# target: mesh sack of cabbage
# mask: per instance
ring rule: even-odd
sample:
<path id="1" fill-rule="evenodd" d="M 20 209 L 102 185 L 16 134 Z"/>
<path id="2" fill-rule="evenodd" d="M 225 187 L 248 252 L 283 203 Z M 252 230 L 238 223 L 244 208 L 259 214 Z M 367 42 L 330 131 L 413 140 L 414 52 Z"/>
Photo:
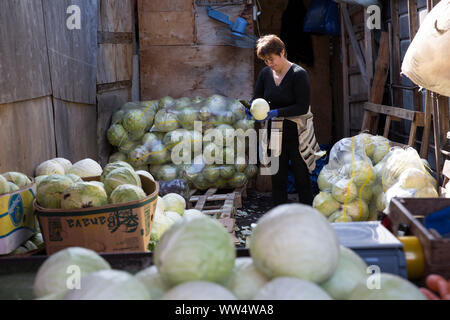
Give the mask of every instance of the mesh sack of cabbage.
<path id="1" fill-rule="evenodd" d="M 247 120 L 244 107 L 239 100 L 231 99 L 218 95 L 214 95 L 204 99 L 199 97 L 191 99 L 186 97 L 175 99 L 167 97 L 148 103 L 155 112 L 153 126 L 142 135 L 140 140 L 131 140 L 123 134 L 120 146 L 117 141 L 110 139 L 110 143 L 119 147 L 117 152 L 112 155 L 110 160 L 120 160 L 129 162 L 133 167 L 150 171 L 158 181 L 170 181 L 176 179 L 186 179 L 190 186 L 202 190 L 212 187 L 233 188 L 245 185 L 248 179 L 256 175 L 257 167 L 249 164 L 247 156 L 251 137 L 245 135 L 247 130 L 254 128 L 254 121 Z M 120 114 L 112 118 L 120 120 Z M 124 114 L 122 109 L 117 112 Z"/>
<path id="2" fill-rule="evenodd" d="M 391 199 L 395 197 L 406 198 L 439 198 L 437 183 L 431 174 L 431 170 L 429 164 L 425 159 L 421 159 L 419 155 L 415 149 L 411 147 L 405 148 L 393 147 L 383 162 L 380 172 L 382 187 L 384 191 L 382 197 L 378 200 L 382 209 L 385 214 L 389 214 L 389 206 Z"/>
<path id="3" fill-rule="evenodd" d="M 314 198 L 313 206 L 325 215 L 330 222 L 344 222 L 377 220 L 377 212 L 381 210 L 381 205 L 377 206 L 378 198 L 382 196 L 383 192 L 379 170 L 390 149 L 389 140 L 379 136 L 374 136 L 366 133 L 362 133 L 353 137 L 342 139 L 331 148 L 329 163 L 323 167 L 318 178 L 319 194 Z"/>

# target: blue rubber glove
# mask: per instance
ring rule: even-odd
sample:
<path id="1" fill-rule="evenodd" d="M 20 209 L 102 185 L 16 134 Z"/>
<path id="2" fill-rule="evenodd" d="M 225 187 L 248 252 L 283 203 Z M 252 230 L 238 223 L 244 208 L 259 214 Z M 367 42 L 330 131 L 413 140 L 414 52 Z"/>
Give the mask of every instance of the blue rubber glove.
<path id="1" fill-rule="evenodd" d="M 248 121 L 249 120 L 253 120 L 251 119 L 253 118 L 251 113 L 249 109 L 247 108 L 245 108 L 245 112 L 247 116 Z"/>
<path id="2" fill-rule="evenodd" d="M 265 119 L 258 121 L 257 119 L 256 122 L 263 122 L 269 120 L 273 118 L 278 117 L 278 110 L 276 109 L 272 110 L 271 109 L 268 113 L 268 115 Z"/>

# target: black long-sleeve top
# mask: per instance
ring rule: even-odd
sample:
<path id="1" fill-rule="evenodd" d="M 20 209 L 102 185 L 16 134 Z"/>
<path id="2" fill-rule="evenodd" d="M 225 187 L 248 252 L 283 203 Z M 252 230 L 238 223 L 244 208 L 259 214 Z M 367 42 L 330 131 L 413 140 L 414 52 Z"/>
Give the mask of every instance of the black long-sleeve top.
<path id="1" fill-rule="evenodd" d="M 310 82 L 306 70 L 294 63 L 287 72 L 278 87 L 273 77 L 272 69 L 268 66 L 262 69 L 257 78 L 254 94 L 252 101 L 257 98 L 264 98 L 269 104 L 271 110 L 278 109 L 278 116 L 283 117 L 299 116 L 307 113 L 310 105 Z M 283 123 L 283 135 L 286 140 L 297 139 L 298 135 L 297 127 L 295 123 L 286 119 Z"/>

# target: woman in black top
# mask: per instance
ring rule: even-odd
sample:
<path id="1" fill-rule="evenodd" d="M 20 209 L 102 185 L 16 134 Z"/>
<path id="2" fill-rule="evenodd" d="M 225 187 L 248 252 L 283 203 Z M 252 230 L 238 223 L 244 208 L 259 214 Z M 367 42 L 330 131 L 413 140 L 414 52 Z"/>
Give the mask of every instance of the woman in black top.
<path id="1" fill-rule="evenodd" d="M 259 38 L 257 45 L 257 56 L 265 62 L 267 66 L 262 69 L 258 76 L 252 101 L 257 98 L 263 98 L 269 103 L 270 109 L 268 116 L 264 121 L 277 117 L 292 117 L 306 114 L 310 107 L 310 82 L 306 71 L 301 67 L 287 60 L 284 43 L 275 35 L 270 35 Z M 300 203 L 311 205 L 313 198 L 308 167 L 299 152 L 299 135 L 296 122 L 284 119 L 282 133 L 282 147 L 279 159 L 279 171 L 272 176 L 272 194 L 274 206 L 287 202 L 287 188 L 289 163 L 290 159 Z"/>

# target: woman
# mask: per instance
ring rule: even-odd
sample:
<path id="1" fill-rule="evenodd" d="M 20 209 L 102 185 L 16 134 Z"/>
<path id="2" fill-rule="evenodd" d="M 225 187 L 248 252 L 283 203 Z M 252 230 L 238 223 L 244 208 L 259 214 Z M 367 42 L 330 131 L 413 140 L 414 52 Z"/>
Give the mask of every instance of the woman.
<path id="1" fill-rule="evenodd" d="M 287 202 L 287 189 L 289 162 L 291 162 L 300 203 L 311 205 L 313 200 L 313 195 L 310 180 L 310 175 L 315 167 L 315 160 L 319 157 L 320 149 L 315 138 L 310 107 L 310 82 L 306 71 L 301 67 L 287 60 L 285 46 L 281 39 L 274 35 L 268 35 L 260 38 L 257 43 L 257 56 L 265 62 L 267 66 L 262 69 L 258 76 L 252 101 L 257 98 L 263 98 L 269 103 L 270 109 L 267 118 L 262 121 L 270 120 L 269 125 L 273 130 L 278 129 L 282 132 L 281 140 L 281 153 L 279 153 L 279 171 L 272 175 L 272 189 L 273 205 L 276 206 Z M 271 134 L 271 139 L 278 136 Z"/>

